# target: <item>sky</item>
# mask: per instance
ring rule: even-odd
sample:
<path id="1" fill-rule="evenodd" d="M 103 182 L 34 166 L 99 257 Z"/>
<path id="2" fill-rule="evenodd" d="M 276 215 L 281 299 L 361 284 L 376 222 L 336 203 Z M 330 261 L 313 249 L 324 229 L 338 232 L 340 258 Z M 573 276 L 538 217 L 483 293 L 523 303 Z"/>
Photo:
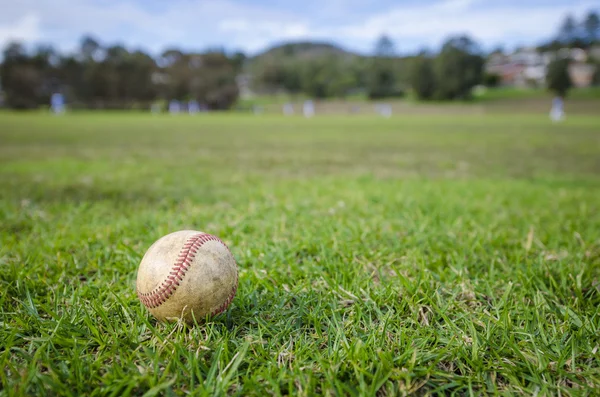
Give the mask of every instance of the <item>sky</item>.
<path id="1" fill-rule="evenodd" d="M 0 45 L 3 49 L 10 40 L 17 40 L 27 44 L 50 43 L 63 52 L 74 51 L 78 46 L 82 36 L 88 34 L 96 38 L 103 45 L 121 44 L 132 49 L 142 49 L 156 55 L 167 48 L 199 51 L 209 48 L 222 47 L 229 51 L 241 50 L 251 55 L 264 50 L 272 45 L 286 41 L 313 40 L 331 42 L 349 50 L 365 53 L 371 52 L 378 37 L 385 34 L 392 39 L 399 54 L 412 53 L 424 48 L 436 50 L 448 35 L 467 34 L 488 50 L 501 46 L 506 49 L 537 44 L 555 35 L 561 23 L 569 13 L 579 20 L 591 10 L 600 10 L 600 0 L 333 0 L 274 1 L 270 0 L 0 0 Z"/>

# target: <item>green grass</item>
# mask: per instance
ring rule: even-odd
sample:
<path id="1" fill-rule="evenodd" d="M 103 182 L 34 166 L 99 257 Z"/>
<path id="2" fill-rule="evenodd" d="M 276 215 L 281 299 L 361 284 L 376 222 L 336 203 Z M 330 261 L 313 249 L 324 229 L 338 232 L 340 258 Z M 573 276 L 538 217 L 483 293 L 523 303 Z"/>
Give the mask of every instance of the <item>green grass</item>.
<path id="1" fill-rule="evenodd" d="M 475 94 L 474 98 L 466 100 L 459 100 L 451 101 L 439 100 L 419 101 L 411 90 L 407 90 L 406 95 L 401 98 L 394 98 L 384 99 L 383 102 L 394 103 L 402 103 L 407 102 L 421 104 L 450 105 L 463 104 L 475 104 L 501 102 L 502 103 L 506 102 L 510 103 L 529 100 L 539 100 L 548 105 L 551 102 L 553 95 L 548 89 L 544 88 L 499 87 L 495 88 L 485 88 L 483 92 Z M 250 108 L 255 105 L 260 106 L 278 105 L 283 106 L 286 102 L 302 103 L 307 97 L 303 95 L 292 96 L 283 94 L 275 95 L 259 95 L 253 98 L 239 100 L 238 105 L 243 108 Z M 600 97 L 600 87 L 586 87 L 584 88 L 573 88 L 568 92 L 567 101 L 597 101 Z M 369 102 L 367 97 L 363 94 L 348 95 L 344 100 L 346 102 Z M 328 99 L 321 102 L 339 102 L 343 99 Z M 519 104 L 514 105 L 518 108 Z"/>
<path id="2" fill-rule="evenodd" d="M 2 113 L 0 125 L 0 395 L 307 395 L 564 395 L 593 395 L 600 386 L 600 117 L 571 117 L 563 124 L 551 125 L 545 116 L 402 116 L 387 120 L 373 117 L 318 117 L 313 119 L 222 115 L 190 117 L 84 113 L 62 117 Z M 227 312 L 194 327 L 157 323 L 138 302 L 134 289 L 137 265 L 148 246 L 163 235 L 186 227 L 213 233 L 228 243 L 240 266 L 239 292 Z"/>
<path id="3" fill-rule="evenodd" d="M 488 88 L 482 93 L 476 96 L 477 102 L 488 101 L 514 100 L 535 99 L 545 99 L 550 100 L 554 95 L 547 88 L 530 88 L 508 87 L 501 87 L 497 88 Z M 568 93 L 567 100 L 595 100 L 600 99 L 600 87 L 586 87 L 584 88 L 572 88 Z"/>

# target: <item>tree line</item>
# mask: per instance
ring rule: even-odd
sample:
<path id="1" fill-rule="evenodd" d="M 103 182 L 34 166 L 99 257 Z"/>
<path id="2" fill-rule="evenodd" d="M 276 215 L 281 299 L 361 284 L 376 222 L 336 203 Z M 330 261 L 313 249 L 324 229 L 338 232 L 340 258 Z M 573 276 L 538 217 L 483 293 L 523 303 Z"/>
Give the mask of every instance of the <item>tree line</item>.
<path id="1" fill-rule="evenodd" d="M 238 87 L 236 80 L 243 62 L 243 55 L 239 53 L 229 55 L 219 49 L 198 53 L 187 53 L 177 49 L 166 50 L 157 58 L 139 50 L 131 51 L 120 45 L 103 46 L 92 37 L 84 37 L 76 53 L 67 55 L 61 54 L 48 45 L 41 45 L 29 52 L 19 43 L 9 43 L 3 53 L 3 61 L 0 67 L 0 81 L 7 106 L 16 109 L 30 109 L 49 104 L 52 93 L 62 93 L 71 108 L 119 109 L 147 108 L 158 100 L 196 100 L 209 109 L 226 109 L 231 107 L 238 98 Z"/>
<path id="2" fill-rule="evenodd" d="M 401 97 L 412 89 L 423 99 L 435 98 L 448 100 L 468 97 L 473 86 L 481 82 L 485 60 L 483 53 L 472 39 L 466 36 L 450 37 L 437 55 L 424 52 L 415 57 L 399 57 L 390 38 L 384 35 L 377 40 L 372 56 L 363 56 L 332 50 L 322 53 L 318 51 L 314 54 L 303 52 L 304 57 L 293 53 L 298 50 L 298 45 L 285 47 L 277 53 L 266 55 L 252 65 L 250 72 L 253 78 L 254 88 L 263 92 L 283 92 L 295 95 L 302 95 L 314 98 L 343 98 L 359 93 L 371 99 Z"/>
<path id="3" fill-rule="evenodd" d="M 223 50 L 209 50 L 202 52 L 186 52 L 173 47 L 154 57 L 142 50 L 130 50 L 120 45 L 103 45 L 92 36 L 83 37 L 77 52 L 63 55 L 48 45 L 41 45 L 29 52 L 20 43 L 11 43 L 4 49 L 0 75 L 0 82 L 7 107 L 26 109 L 47 106 L 53 93 L 62 93 L 71 108 L 126 109 L 147 108 L 158 101 L 196 101 L 209 109 L 228 109 L 235 105 L 239 97 L 238 77 L 246 76 L 252 90 L 259 93 L 283 92 L 289 95 L 316 98 L 343 98 L 357 94 L 373 99 L 400 97 L 410 91 L 421 100 L 444 100 L 469 99 L 474 86 L 481 84 L 492 86 L 498 83 L 497 77 L 484 74 L 486 55 L 472 38 L 461 35 L 448 38 L 437 52 L 423 51 L 415 55 L 399 57 L 389 36 L 378 38 L 371 55 L 361 55 L 345 51 L 335 46 L 315 43 L 288 43 L 249 59 L 242 52 L 228 53 Z M 579 22 L 569 15 L 558 30 L 557 36 L 538 49 L 550 50 L 571 46 L 587 47 L 599 42 L 600 24 L 597 12 L 591 12 Z M 570 86 L 566 69 L 569 62 L 562 60 L 549 67 L 549 88 L 563 95 Z"/>
<path id="4" fill-rule="evenodd" d="M 317 98 L 343 98 L 359 92 L 371 99 L 399 97 L 410 91 L 421 100 L 444 100 L 467 99 L 472 95 L 473 87 L 480 85 L 492 87 L 499 85 L 500 76 L 484 73 L 485 62 L 488 56 L 473 39 L 465 35 L 448 37 L 438 52 L 422 51 L 414 56 L 397 57 L 392 40 L 385 36 L 378 38 L 371 56 L 360 56 L 339 51 L 318 51 L 314 54 L 303 52 L 301 57 L 296 53 L 304 49 L 304 44 L 283 46 L 279 51 L 263 57 L 254 63 L 250 73 L 253 77 L 254 88 L 262 92 L 283 92 L 294 95 L 301 95 Z M 600 44 L 600 25 L 597 12 L 590 11 L 579 23 L 571 16 L 567 16 L 557 32 L 556 37 L 538 47 L 538 51 L 554 51 L 567 47 L 589 48 L 592 44 Z M 572 84 L 567 71 L 569 60 L 558 59 L 548 66 L 547 83 L 549 89 L 564 96 Z M 504 52 L 500 49 L 492 52 Z"/>
<path id="5" fill-rule="evenodd" d="M 598 44 L 600 40 L 600 17 L 596 11 L 590 11 L 579 21 L 571 15 L 567 15 L 560 26 L 558 31 L 554 38 L 538 47 L 540 51 L 557 50 L 565 47 L 586 49 L 595 44 Z"/>

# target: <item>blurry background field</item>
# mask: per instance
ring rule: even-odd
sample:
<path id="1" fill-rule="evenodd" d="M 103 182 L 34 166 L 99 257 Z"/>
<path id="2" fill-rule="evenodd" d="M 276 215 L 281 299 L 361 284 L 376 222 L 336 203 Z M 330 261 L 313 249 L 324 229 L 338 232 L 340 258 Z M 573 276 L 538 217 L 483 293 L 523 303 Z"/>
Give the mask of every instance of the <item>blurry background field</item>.
<path id="1" fill-rule="evenodd" d="M 0 289 L 0 376 L 5 394 L 140 394 L 150 392 L 255 394 L 395 394 L 442 391 L 565 394 L 588 392 L 600 386 L 600 210 L 600 118 L 584 114 L 553 125 L 545 115 L 492 115 L 398 116 L 390 119 L 368 116 L 314 118 L 216 114 L 199 117 L 116 113 L 84 113 L 62 116 L 0 113 Z M 141 308 L 134 291 L 136 268 L 147 247 L 161 235 L 188 227 L 219 235 L 232 249 L 240 268 L 240 290 L 229 311 L 204 325 L 191 329 L 157 323 Z"/>

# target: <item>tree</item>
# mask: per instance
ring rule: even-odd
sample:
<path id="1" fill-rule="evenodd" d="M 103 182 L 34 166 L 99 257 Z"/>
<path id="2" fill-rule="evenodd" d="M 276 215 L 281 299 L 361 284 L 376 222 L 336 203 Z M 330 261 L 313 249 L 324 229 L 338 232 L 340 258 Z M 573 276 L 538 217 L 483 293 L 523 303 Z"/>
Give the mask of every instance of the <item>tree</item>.
<path id="1" fill-rule="evenodd" d="M 433 98 L 436 91 L 436 83 L 432 59 L 424 55 L 421 55 L 414 60 L 411 68 L 410 77 L 410 83 L 412 88 L 419 99 L 426 100 Z"/>
<path id="2" fill-rule="evenodd" d="M 30 63 L 36 70 L 40 80 L 37 90 L 38 94 L 38 98 L 41 103 L 48 104 L 53 93 L 60 90 L 61 88 L 60 80 L 58 74 L 58 68 L 60 59 L 56 51 L 51 45 L 45 44 L 41 44 L 36 46 L 35 50 L 30 58 Z"/>
<path id="3" fill-rule="evenodd" d="M 183 58 L 188 68 L 188 72 L 184 74 L 188 76 L 187 87 L 189 97 L 207 105 L 209 109 L 218 110 L 228 109 L 235 103 L 239 95 L 239 91 L 236 80 L 236 72 L 235 61 L 227 57 L 224 53 L 220 52 L 209 52 L 201 54 L 190 54 Z M 185 64 L 180 66 L 185 69 Z"/>
<path id="4" fill-rule="evenodd" d="M 302 73 L 302 91 L 310 97 L 322 99 L 328 97 L 330 94 L 330 90 L 329 85 L 331 80 L 336 74 L 335 68 L 324 58 L 318 58 L 307 62 L 303 68 Z"/>
<path id="5" fill-rule="evenodd" d="M 367 93 L 370 99 L 379 99 L 396 96 L 399 93 L 396 87 L 396 75 L 393 69 L 388 64 L 381 62 L 375 62 L 370 69 L 367 84 Z"/>
<path id="6" fill-rule="evenodd" d="M 375 57 L 382 57 L 389 58 L 395 56 L 395 48 L 394 44 L 390 38 L 386 35 L 382 35 L 377 41 L 375 47 Z"/>
<path id="7" fill-rule="evenodd" d="M 61 90 L 69 100 L 72 106 L 82 106 L 85 102 L 84 98 L 86 98 L 87 88 L 84 83 L 85 65 L 78 60 L 75 56 L 68 56 L 64 57 L 60 57 L 59 64 L 56 72 L 58 81 L 61 86 Z"/>
<path id="8" fill-rule="evenodd" d="M 500 75 L 493 73 L 485 73 L 483 79 L 483 84 L 487 87 L 497 87 L 500 83 L 502 79 Z"/>
<path id="9" fill-rule="evenodd" d="M 559 58 L 552 61 L 548 66 L 546 78 L 548 89 L 560 96 L 565 97 L 568 91 L 572 86 L 572 82 L 568 71 L 569 63 L 569 59 Z"/>
<path id="10" fill-rule="evenodd" d="M 585 19 L 584 23 L 583 23 L 587 38 L 588 42 L 592 43 L 596 42 L 599 38 L 600 34 L 600 18 L 596 12 L 590 11 Z"/>
<path id="11" fill-rule="evenodd" d="M 84 69 L 81 94 L 82 94 L 81 98 L 89 107 L 96 108 L 96 107 L 103 108 L 106 106 L 107 102 L 111 96 L 111 91 L 114 86 L 109 75 L 108 64 L 104 62 L 100 63 L 93 62 L 87 65 Z"/>
<path id="12" fill-rule="evenodd" d="M 169 67 L 174 65 L 178 62 L 184 57 L 184 53 L 180 50 L 175 48 L 169 48 L 162 53 L 159 58 L 158 61 L 160 67 Z"/>
<path id="13" fill-rule="evenodd" d="M 34 58 L 41 64 L 45 66 L 57 66 L 59 62 L 59 56 L 57 52 L 52 45 L 48 44 L 38 44 L 34 52 Z"/>
<path id="14" fill-rule="evenodd" d="M 154 59 L 149 55 L 141 51 L 136 51 L 128 56 L 126 66 L 126 74 L 124 78 L 128 85 L 128 91 L 132 99 L 143 102 L 147 102 L 154 101 L 157 96 L 157 88 L 152 79 L 157 69 Z"/>
<path id="15" fill-rule="evenodd" d="M 341 98 L 345 98 L 350 90 L 356 87 L 356 81 L 352 73 L 348 70 L 342 70 L 334 76 L 329 83 L 328 90 L 328 96 L 333 97 Z"/>
<path id="16" fill-rule="evenodd" d="M 284 64 L 283 75 L 283 79 L 281 85 L 287 92 L 293 95 L 297 94 L 301 91 L 302 85 L 302 72 L 300 67 L 293 62 L 287 62 Z"/>
<path id="17" fill-rule="evenodd" d="M 567 43 L 571 44 L 570 43 L 575 40 L 577 33 L 577 25 L 575 20 L 572 15 L 567 15 L 560 28 L 558 38 L 563 44 Z"/>
<path id="18" fill-rule="evenodd" d="M 473 87 L 482 82 L 484 61 L 478 46 L 473 40 L 466 36 L 459 36 L 457 37 L 452 37 L 445 42 L 440 53 L 434 62 L 434 66 L 437 84 L 436 96 L 440 99 L 448 99 L 469 98 Z"/>
<path id="19" fill-rule="evenodd" d="M 247 59 L 247 55 L 240 51 L 238 51 L 233 54 L 232 59 L 233 64 L 237 72 L 241 72 Z"/>
<path id="20" fill-rule="evenodd" d="M 270 92 L 273 92 L 284 88 L 287 77 L 286 75 L 288 71 L 283 62 L 272 60 L 259 66 L 255 73 L 255 79 L 263 89 L 265 89 Z"/>
<path id="21" fill-rule="evenodd" d="M 18 62 L 22 62 L 27 59 L 27 55 L 21 43 L 17 42 L 10 42 L 6 47 L 3 52 L 3 57 L 4 61 L 3 66 L 5 63 Z"/>
<path id="22" fill-rule="evenodd" d="M 505 51 L 503 46 L 499 45 L 492 51 L 491 51 L 490 55 L 505 55 Z"/>
<path id="23" fill-rule="evenodd" d="M 552 52 L 556 52 L 560 50 L 560 49 L 564 47 L 564 44 L 562 43 L 557 39 L 553 39 L 553 40 L 539 46 L 538 49 L 541 52 L 545 52 L 549 51 Z"/>
<path id="24" fill-rule="evenodd" d="M 374 56 L 368 69 L 366 78 L 367 92 L 370 99 L 377 99 L 396 96 L 400 93 L 397 87 L 397 71 L 395 67 L 393 57 L 395 52 L 393 43 L 390 38 L 384 35 L 377 40 L 375 47 Z"/>
<path id="25" fill-rule="evenodd" d="M 200 67 L 201 59 L 190 60 L 189 54 L 184 54 L 181 50 L 174 48 L 169 48 L 160 55 L 157 61 L 159 68 L 159 84 L 161 95 L 164 99 L 170 99 L 183 100 L 190 93 L 191 72 L 192 68 Z"/>
<path id="26" fill-rule="evenodd" d="M 102 48 L 97 40 L 90 36 L 86 35 L 81 39 L 80 48 L 80 53 L 84 60 L 88 61 L 97 60 L 100 55 Z"/>
<path id="27" fill-rule="evenodd" d="M 366 58 L 359 58 L 351 62 L 348 66 L 350 74 L 351 73 L 355 88 L 364 88 L 367 83 L 368 72 L 370 63 Z"/>
<path id="28" fill-rule="evenodd" d="M 106 105 L 111 108 L 121 108 L 126 107 L 131 100 L 130 80 L 136 72 L 132 67 L 134 67 L 130 61 L 130 55 L 127 49 L 120 45 L 113 45 L 106 48 L 104 61 L 99 64 L 101 65 L 100 72 L 104 75 L 103 78 L 107 85 L 107 90 Z"/>
<path id="29" fill-rule="evenodd" d="M 23 46 L 19 43 L 13 42 L 8 44 L 3 53 L 4 60 L 0 69 L 0 77 L 5 95 L 5 100 L 8 107 L 19 109 L 34 109 L 40 104 L 40 94 L 42 83 L 42 78 L 39 65 L 36 65 L 35 59 L 28 56 L 25 52 Z"/>
<path id="30" fill-rule="evenodd" d="M 596 63 L 595 67 L 596 68 L 592 79 L 592 85 L 596 87 L 600 86 L 600 63 Z"/>
<path id="31" fill-rule="evenodd" d="M 345 98 L 349 91 L 357 86 L 357 82 L 355 78 L 355 72 L 350 64 L 343 59 L 333 56 L 329 56 L 324 61 L 326 65 L 327 74 L 326 89 L 326 95 L 329 97 Z"/>

